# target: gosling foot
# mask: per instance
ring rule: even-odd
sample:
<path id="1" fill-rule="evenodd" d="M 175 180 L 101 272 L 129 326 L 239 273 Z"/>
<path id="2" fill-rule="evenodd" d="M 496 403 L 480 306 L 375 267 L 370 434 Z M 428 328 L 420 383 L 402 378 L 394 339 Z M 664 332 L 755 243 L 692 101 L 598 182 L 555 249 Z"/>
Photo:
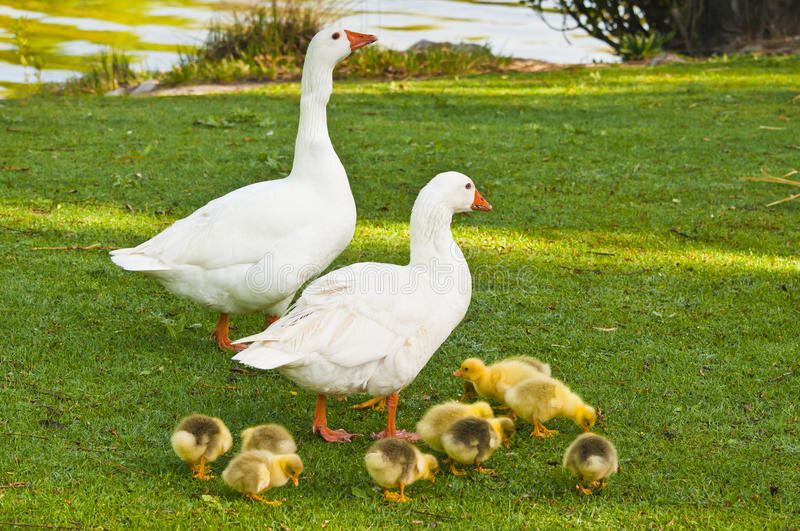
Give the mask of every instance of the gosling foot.
<path id="1" fill-rule="evenodd" d="M 451 460 L 450 459 L 449 467 L 451 474 L 455 475 L 456 476 L 461 476 L 466 475 L 466 471 L 459 469 L 458 470 L 455 466 L 455 462 Z"/>
<path id="2" fill-rule="evenodd" d="M 370 408 L 377 411 L 383 411 L 387 409 L 387 405 L 386 396 L 372 398 L 362 403 L 351 406 L 349 406 L 353 409 L 366 409 Z"/>
<path id="3" fill-rule="evenodd" d="M 486 474 L 491 476 L 495 476 L 497 475 L 494 469 L 488 469 L 484 468 L 479 464 L 478 463 L 475 470 L 479 473 Z"/>
<path id="4" fill-rule="evenodd" d="M 533 419 L 534 430 L 530 434 L 531 437 L 546 438 L 550 438 L 559 433 L 558 430 L 550 430 L 543 426 L 538 419 Z"/>
<path id="5" fill-rule="evenodd" d="M 265 504 L 272 506 L 278 506 L 282 505 L 282 501 L 275 500 L 271 501 L 266 500 L 257 494 L 248 493 L 244 495 L 247 498 Z"/>
<path id="6" fill-rule="evenodd" d="M 402 494 L 385 490 L 385 500 L 394 502 L 403 503 L 407 502 L 411 500 L 411 498 L 406 497 Z"/>

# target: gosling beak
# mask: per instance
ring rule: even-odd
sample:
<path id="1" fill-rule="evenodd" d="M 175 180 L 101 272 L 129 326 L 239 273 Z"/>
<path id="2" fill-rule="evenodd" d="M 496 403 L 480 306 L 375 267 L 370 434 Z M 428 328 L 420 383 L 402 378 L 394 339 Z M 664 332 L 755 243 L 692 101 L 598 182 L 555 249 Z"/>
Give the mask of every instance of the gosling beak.
<path id="1" fill-rule="evenodd" d="M 590 428 L 586 426 L 583 427 L 583 432 L 586 433 L 590 431 Z"/>
<path id="2" fill-rule="evenodd" d="M 353 51 L 372 43 L 378 40 L 375 35 L 366 34 L 354 32 L 348 30 L 344 30 L 350 42 L 351 51 Z"/>
<path id="3" fill-rule="evenodd" d="M 492 210 L 492 207 L 476 189 L 475 192 L 474 202 L 472 203 L 471 208 L 472 210 L 487 211 L 487 212 Z"/>
<path id="4" fill-rule="evenodd" d="M 432 485 L 433 484 L 435 483 L 435 476 L 431 475 L 428 479 Z"/>
<path id="5" fill-rule="evenodd" d="M 298 486 L 299 484 L 299 479 L 297 476 L 293 476 L 292 478 L 291 476 L 291 480 L 295 486 Z"/>
<path id="6" fill-rule="evenodd" d="M 461 377 L 462 375 L 462 373 L 460 369 L 455 371 L 452 374 L 452 376 L 457 377 Z"/>

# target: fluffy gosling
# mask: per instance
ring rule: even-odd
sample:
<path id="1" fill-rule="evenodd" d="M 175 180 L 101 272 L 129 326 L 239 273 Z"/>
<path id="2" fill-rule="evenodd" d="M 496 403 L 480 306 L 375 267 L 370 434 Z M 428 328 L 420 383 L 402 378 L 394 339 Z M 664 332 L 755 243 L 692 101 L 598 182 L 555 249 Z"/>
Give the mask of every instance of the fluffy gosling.
<path id="1" fill-rule="evenodd" d="M 296 487 L 299 482 L 299 476 L 303 469 L 303 463 L 299 456 L 295 454 L 276 455 L 264 450 L 248 450 L 236 455 L 230 462 L 222 474 L 223 479 L 231 488 L 245 494 L 246 498 L 274 506 L 282 505 L 280 500 L 268 501 L 259 496 L 260 493 L 275 487 L 279 487 L 291 480 Z"/>
<path id="2" fill-rule="evenodd" d="M 384 496 L 386 500 L 398 502 L 406 502 L 412 499 L 405 496 L 404 488 L 419 479 L 424 479 L 434 483 L 436 474 L 439 469 L 438 462 L 434 456 L 422 453 L 412 444 L 404 440 L 396 438 L 386 438 L 378 441 L 371 446 L 365 456 L 365 465 L 370 475 L 377 484 L 384 488 Z M 399 488 L 399 493 L 388 490 Z"/>
<path id="3" fill-rule="evenodd" d="M 277 454 L 289 454 L 296 453 L 297 448 L 295 441 L 290 433 L 284 427 L 277 424 L 265 424 L 245 429 L 241 432 L 242 442 L 242 451 L 253 450 L 265 450 Z"/>
<path id="4" fill-rule="evenodd" d="M 482 418 L 490 418 L 494 416 L 491 406 L 485 402 L 478 402 L 468 405 L 462 404 L 454 401 L 450 401 L 429 408 L 417 424 L 416 430 L 422 440 L 429 446 L 435 450 L 442 451 L 441 436 L 456 420 L 470 416 Z"/>
<path id="5" fill-rule="evenodd" d="M 555 417 L 565 417 L 571 419 L 586 432 L 596 423 L 596 413 L 593 407 L 586 405 L 578 395 L 574 393 L 563 383 L 551 377 L 540 374 L 525 380 L 512 387 L 505 393 L 505 401 L 520 417 L 533 423 L 534 427 L 531 437 L 551 437 L 559 431 L 546 429 L 542 424 Z"/>
<path id="6" fill-rule="evenodd" d="M 171 443 L 175 452 L 181 459 L 189 464 L 195 478 L 203 480 L 209 480 L 213 478 L 207 465 L 229 450 L 232 445 L 232 436 L 228 429 L 220 419 L 199 414 L 193 414 L 181 420 L 175 429 L 171 437 Z"/>
<path id="7" fill-rule="evenodd" d="M 616 448 L 606 438 L 596 434 L 584 433 L 576 438 L 565 452 L 563 466 L 577 475 L 578 479 L 576 490 L 587 495 L 592 494 L 594 488 L 605 487 L 605 479 L 618 471 L 618 460 Z M 589 488 L 584 487 L 583 481 L 589 482 Z"/>
<path id="8" fill-rule="evenodd" d="M 482 468 L 482 463 L 489 458 L 498 446 L 512 437 L 515 432 L 514 422 L 507 417 L 484 419 L 476 417 L 466 417 L 453 423 L 441 437 L 442 446 L 450 461 L 450 472 L 455 475 L 463 475 L 467 472 L 455 468 L 455 462 L 463 464 L 475 464 L 479 473 L 493 474 L 494 470 Z"/>
<path id="9" fill-rule="evenodd" d="M 477 358 L 469 358 L 462 363 L 459 369 L 454 372 L 453 376 L 460 377 L 471 384 L 478 395 L 492 398 L 497 401 L 503 403 L 505 393 L 508 389 L 521 381 L 533 376 L 543 374 L 540 370 L 549 370 L 549 365 L 540 362 L 534 358 L 524 357 L 517 357 L 508 359 L 486 366 L 483 361 Z"/>

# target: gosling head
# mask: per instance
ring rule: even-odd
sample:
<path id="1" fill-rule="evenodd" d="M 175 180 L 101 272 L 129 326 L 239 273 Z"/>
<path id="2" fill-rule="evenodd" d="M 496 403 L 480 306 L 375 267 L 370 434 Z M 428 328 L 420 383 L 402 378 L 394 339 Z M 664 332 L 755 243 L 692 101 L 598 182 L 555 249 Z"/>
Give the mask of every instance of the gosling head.
<path id="1" fill-rule="evenodd" d="M 593 407 L 586 405 L 582 405 L 577 409 L 574 420 L 577 425 L 582 428 L 584 432 L 588 432 L 594 425 L 596 421 L 596 413 Z"/>
<path id="2" fill-rule="evenodd" d="M 299 482 L 299 476 L 303 469 L 303 463 L 299 456 L 295 454 L 287 454 L 283 455 L 277 456 L 279 466 L 282 472 L 292 481 L 295 486 L 298 486 Z"/>
<path id="3" fill-rule="evenodd" d="M 439 470 L 439 465 L 437 459 L 433 455 L 429 454 L 423 454 L 425 462 L 425 468 L 422 475 L 422 479 L 428 480 L 432 483 L 436 482 L 435 481 L 435 476 Z"/>
<path id="4" fill-rule="evenodd" d="M 501 438 L 501 442 L 504 443 L 510 440 L 514 435 L 516 431 L 515 425 L 512 419 L 508 417 L 503 416 L 496 419 L 498 428 Z"/>
<path id="5" fill-rule="evenodd" d="M 486 367 L 482 360 L 475 358 L 470 358 L 464 361 L 463 361 L 459 369 L 453 373 L 453 376 L 462 378 L 469 381 L 476 381 L 483 377 L 486 372 Z"/>

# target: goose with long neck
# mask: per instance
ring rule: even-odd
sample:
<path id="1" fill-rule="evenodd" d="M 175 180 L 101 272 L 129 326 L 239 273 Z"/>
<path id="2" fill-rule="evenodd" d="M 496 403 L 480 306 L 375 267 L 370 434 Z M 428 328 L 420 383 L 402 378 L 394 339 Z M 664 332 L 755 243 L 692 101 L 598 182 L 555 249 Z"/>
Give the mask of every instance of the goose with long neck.
<path id="1" fill-rule="evenodd" d="M 465 315 L 471 299 L 471 279 L 467 262 L 452 236 L 450 225 L 453 213 L 492 209 L 467 176 L 456 172 L 446 172 L 435 177 L 422 189 L 413 207 L 410 230 L 411 253 L 409 264 L 404 266 L 381 263 L 358 263 L 334 271 L 312 282 L 291 310 L 262 333 L 237 341 L 252 344 L 232 359 L 259 369 L 277 369 L 298 385 L 317 394 L 313 430 L 327 441 L 349 441 L 354 434 L 328 428 L 326 414 L 327 397 L 364 393 L 377 397 L 386 397 L 388 412 L 386 429 L 374 436 L 415 436 L 396 429 L 395 419 L 399 391 L 409 385 Z"/>
<path id="2" fill-rule="evenodd" d="M 217 325 L 211 336 L 222 350 L 242 350 L 243 345 L 233 345 L 228 336 L 229 315 L 264 311 L 269 324 L 287 309 L 299 287 L 324 270 L 350 243 L 355 229 L 356 209 L 345 171 L 328 136 L 326 107 L 332 91 L 332 75 L 335 65 L 355 50 L 377 40 L 374 36 L 336 28 L 328 28 L 318 33 L 309 44 L 301 82 L 300 116 L 292 171 L 287 178 L 256 183 L 240 188 L 210 202 L 137 247 L 111 251 L 111 260 L 122 268 L 154 277 L 172 293 L 192 300 L 219 313 Z"/>

